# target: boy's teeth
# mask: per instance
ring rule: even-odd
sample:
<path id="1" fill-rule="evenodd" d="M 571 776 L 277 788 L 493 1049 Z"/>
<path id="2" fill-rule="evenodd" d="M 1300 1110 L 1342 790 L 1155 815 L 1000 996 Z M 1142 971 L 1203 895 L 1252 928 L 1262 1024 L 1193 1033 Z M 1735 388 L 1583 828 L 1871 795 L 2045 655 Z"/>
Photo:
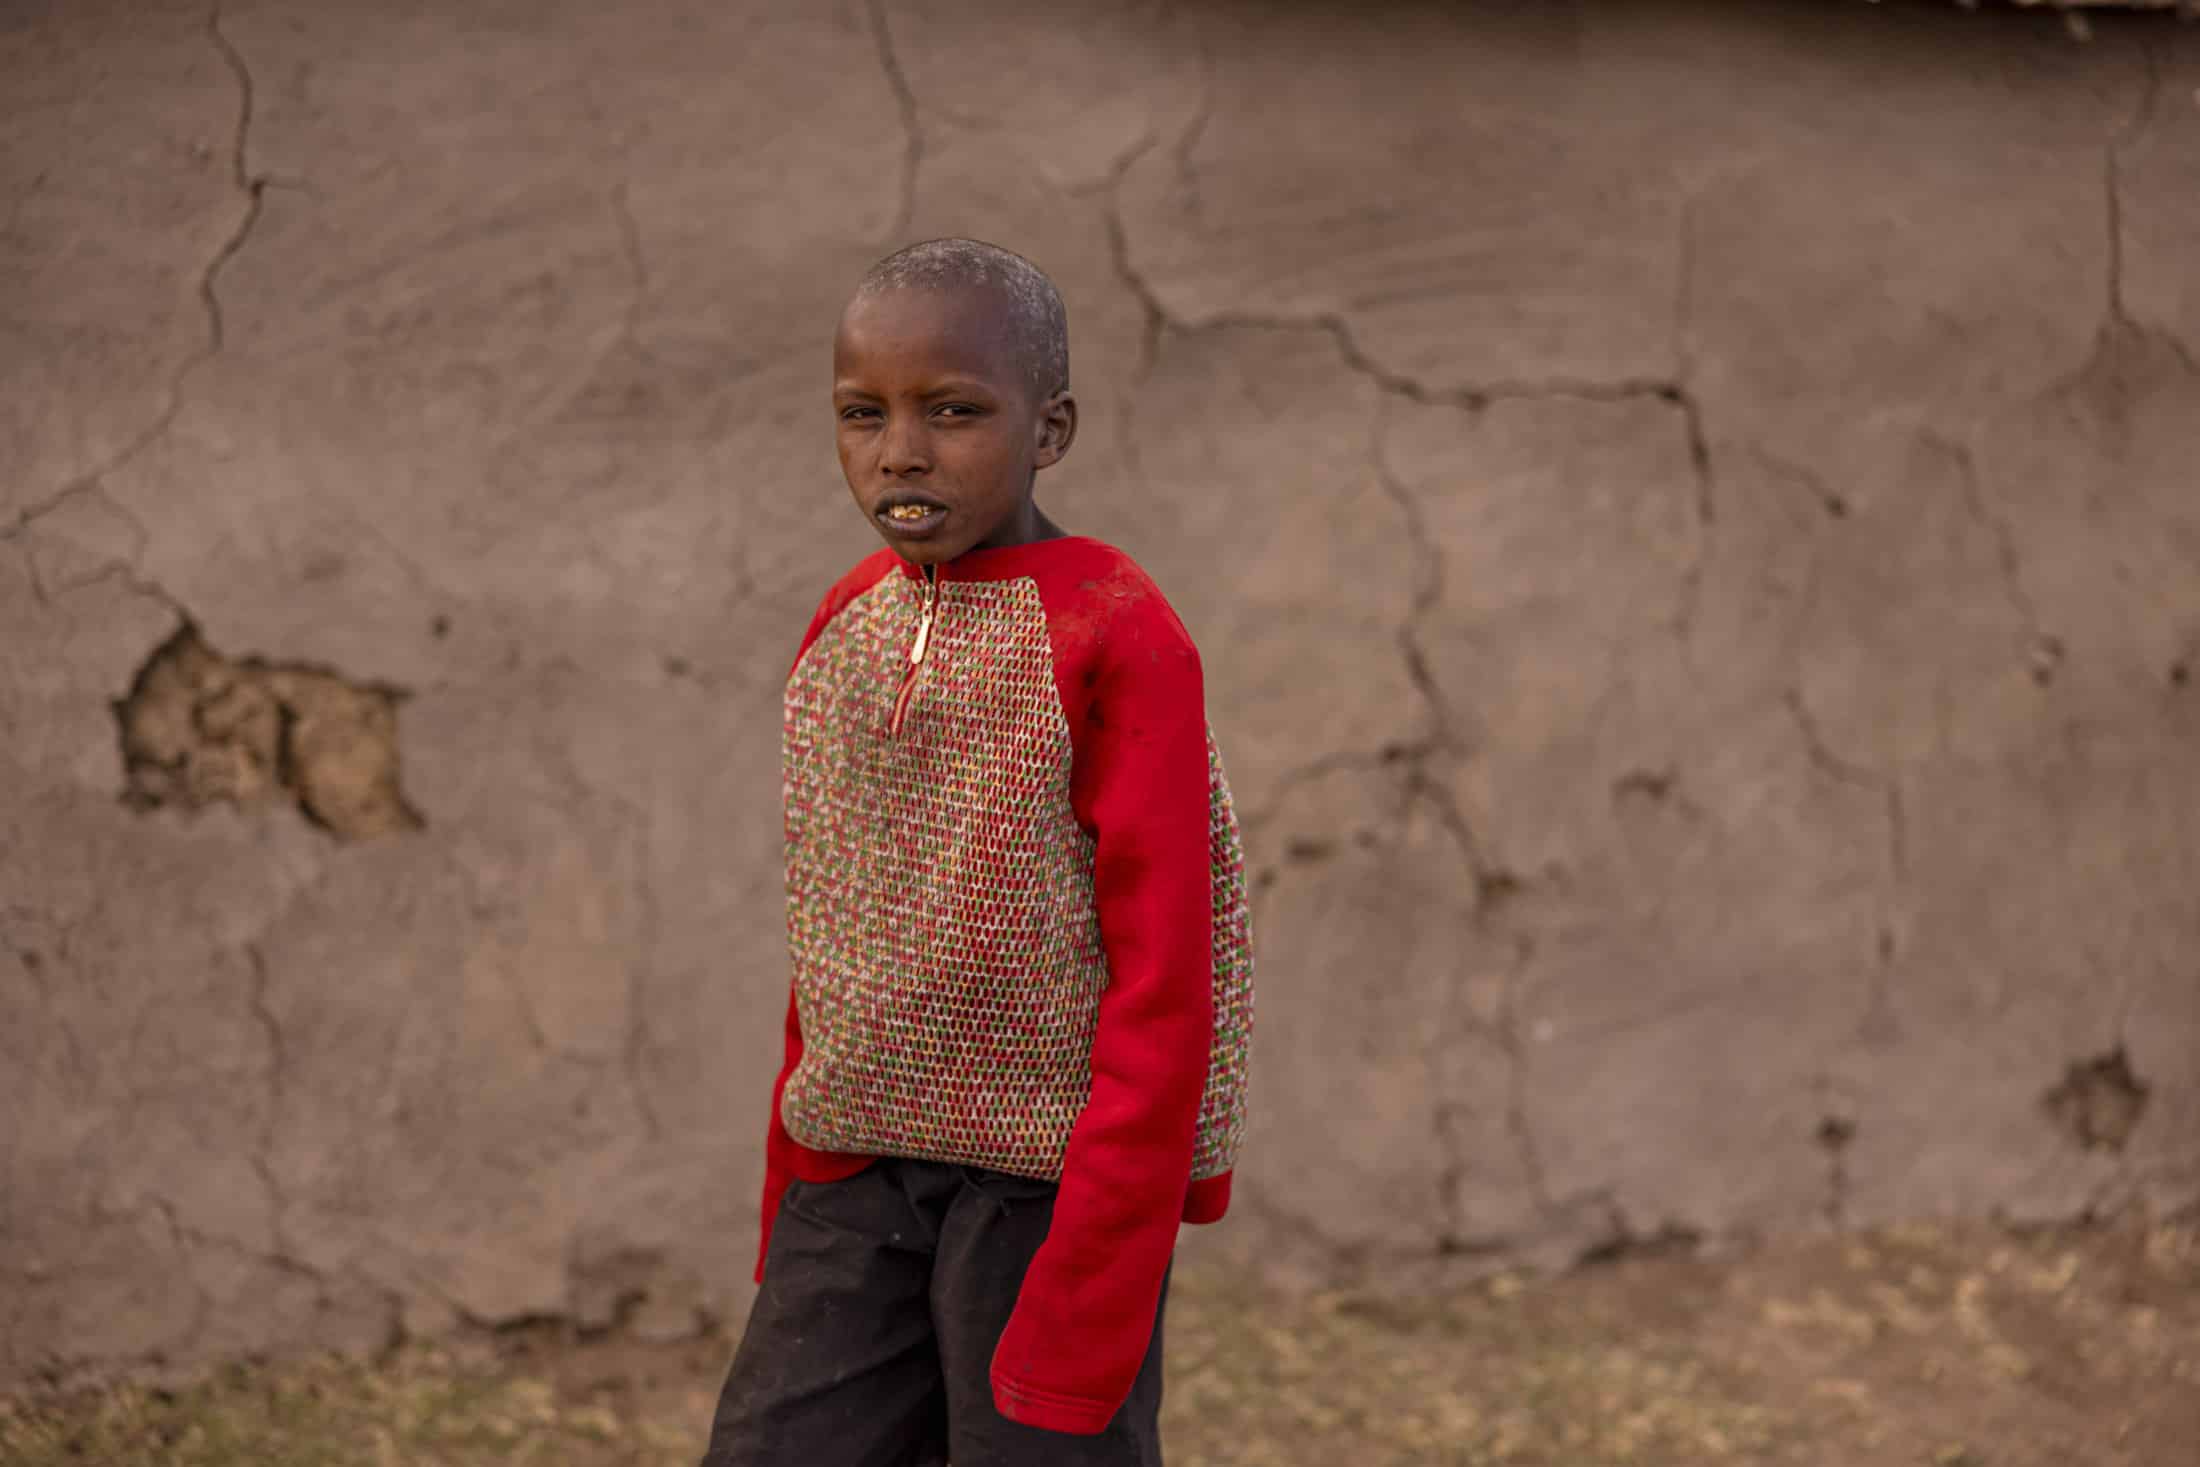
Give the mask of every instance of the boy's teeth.
<path id="1" fill-rule="evenodd" d="M 912 520 L 924 517 L 930 512 L 929 507 L 915 504 L 903 504 L 891 507 L 888 512 L 891 517 L 903 520 Z"/>

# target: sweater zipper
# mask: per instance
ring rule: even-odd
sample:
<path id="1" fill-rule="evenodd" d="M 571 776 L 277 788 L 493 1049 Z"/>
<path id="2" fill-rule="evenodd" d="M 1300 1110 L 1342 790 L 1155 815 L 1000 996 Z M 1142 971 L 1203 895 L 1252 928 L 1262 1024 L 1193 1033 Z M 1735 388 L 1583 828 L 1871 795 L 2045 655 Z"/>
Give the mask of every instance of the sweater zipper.
<path id="1" fill-rule="evenodd" d="M 913 700 L 921 668 L 927 652 L 939 601 L 939 584 L 935 566 L 926 565 L 924 571 L 927 588 L 916 635 L 908 653 L 908 664 L 892 707 L 888 730 L 889 738 L 899 737 L 909 706 Z"/>

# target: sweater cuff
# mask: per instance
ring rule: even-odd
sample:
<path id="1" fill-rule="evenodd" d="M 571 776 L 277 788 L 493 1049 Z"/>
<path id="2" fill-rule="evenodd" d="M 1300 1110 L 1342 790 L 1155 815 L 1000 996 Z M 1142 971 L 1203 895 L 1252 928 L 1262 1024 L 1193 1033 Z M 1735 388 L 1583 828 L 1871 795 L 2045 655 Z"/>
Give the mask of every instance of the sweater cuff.
<path id="1" fill-rule="evenodd" d="M 1103 1432 L 1122 1404 L 1066 1396 L 1029 1386 L 994 1372 L 990 1377 L 995 1406 L 1003 1417 L 1029 1427 L 1067 1434 L 1089 1436 Z"/>
<path id="2" fill-rule="evenodd" d="M 1219 1220 L 1226 1212 L 1230 1201 L 1233 1170 L 1215 1176 L 1192 1181 L 1189 1186 L 1181 1216 L 1183 1221 L 1190 1224 L 1207 1224 Z"/>

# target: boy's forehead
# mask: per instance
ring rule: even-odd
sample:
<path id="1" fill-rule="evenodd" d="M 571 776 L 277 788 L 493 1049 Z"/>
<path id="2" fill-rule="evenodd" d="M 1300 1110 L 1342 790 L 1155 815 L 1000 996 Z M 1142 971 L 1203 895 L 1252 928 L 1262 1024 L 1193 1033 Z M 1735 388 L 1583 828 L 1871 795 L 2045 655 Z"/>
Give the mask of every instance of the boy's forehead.
<path id="1" fill-rule="evenodd" d="M 841 377 L 855 371 L 907 368 L 949 369 L 1012 381 L 1021 375 L 1008 309 L 999 292 L 979 284 L 938 287 L 902 287 L 858 294 L 844 310 L 834 344 L 835 373 Z"/>

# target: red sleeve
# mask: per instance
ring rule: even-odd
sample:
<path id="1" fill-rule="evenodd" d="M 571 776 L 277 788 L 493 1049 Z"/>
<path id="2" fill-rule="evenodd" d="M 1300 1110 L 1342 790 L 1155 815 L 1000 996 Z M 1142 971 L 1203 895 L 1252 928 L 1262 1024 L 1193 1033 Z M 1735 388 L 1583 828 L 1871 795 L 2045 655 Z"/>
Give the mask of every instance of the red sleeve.
<path id="1" fill-rule="evenodd" d="M 1072 804 L 1095 840 L 1094 891 L 1109 976 L 1097 1013 L 1090 1096 L 1069 1138 L 1049 1235 L 1034 1257 L 991 1363 L 991 1385 L 1001 1413 L 1024 1424 L 1075 1434 L 1100 1433 L 1129 1393 L 1150 1342 L 1162 1283 L 1185 1205 L 1213 1023 L 1207 743 L 1201 672 L 1196 649 L 1173 613 L 1149 583 L 1117 588 L 1101 646 L 1075 681 L 1091 692 L 1070 710 L 1073 740 Z"/>
<path id="2" fill-rule="evenodd" d="M 761 1284 L 774 1221 L 783 1195 L 793 1175 L 796 1144 L 783 1125 L 779 1107 L 787 1082 L 802 1057 L 803 1044 L 791 982 L 784 1026 L 783 1059 L 771 1093 L 765 1153 L 765 1174 L 761 1198 L 761 1227 L 753 1280 Z M 863 561 L 829 589 L 810 619 L 790 669 L 798 665 L 825 626 L 849 603 L 893 570 L 896 557 L 890 550 L 880 550 Z"/>
<path id="3" fill-rule="evenodd" d="M 761 1203 L 761 1228 L 753 1280 L 761 1284 L 774 1222 L 783 1195 L 793 1174 L 792 1162 L 795 1143 L 781 1121 L 780 1102 L 787 1082 L 802 1055 L 802 1040 L 791 984 L 784 1029 L 785 1042 L 783 1063 L 773 1085 L 766 1145 L 766 1167 Z"/>

